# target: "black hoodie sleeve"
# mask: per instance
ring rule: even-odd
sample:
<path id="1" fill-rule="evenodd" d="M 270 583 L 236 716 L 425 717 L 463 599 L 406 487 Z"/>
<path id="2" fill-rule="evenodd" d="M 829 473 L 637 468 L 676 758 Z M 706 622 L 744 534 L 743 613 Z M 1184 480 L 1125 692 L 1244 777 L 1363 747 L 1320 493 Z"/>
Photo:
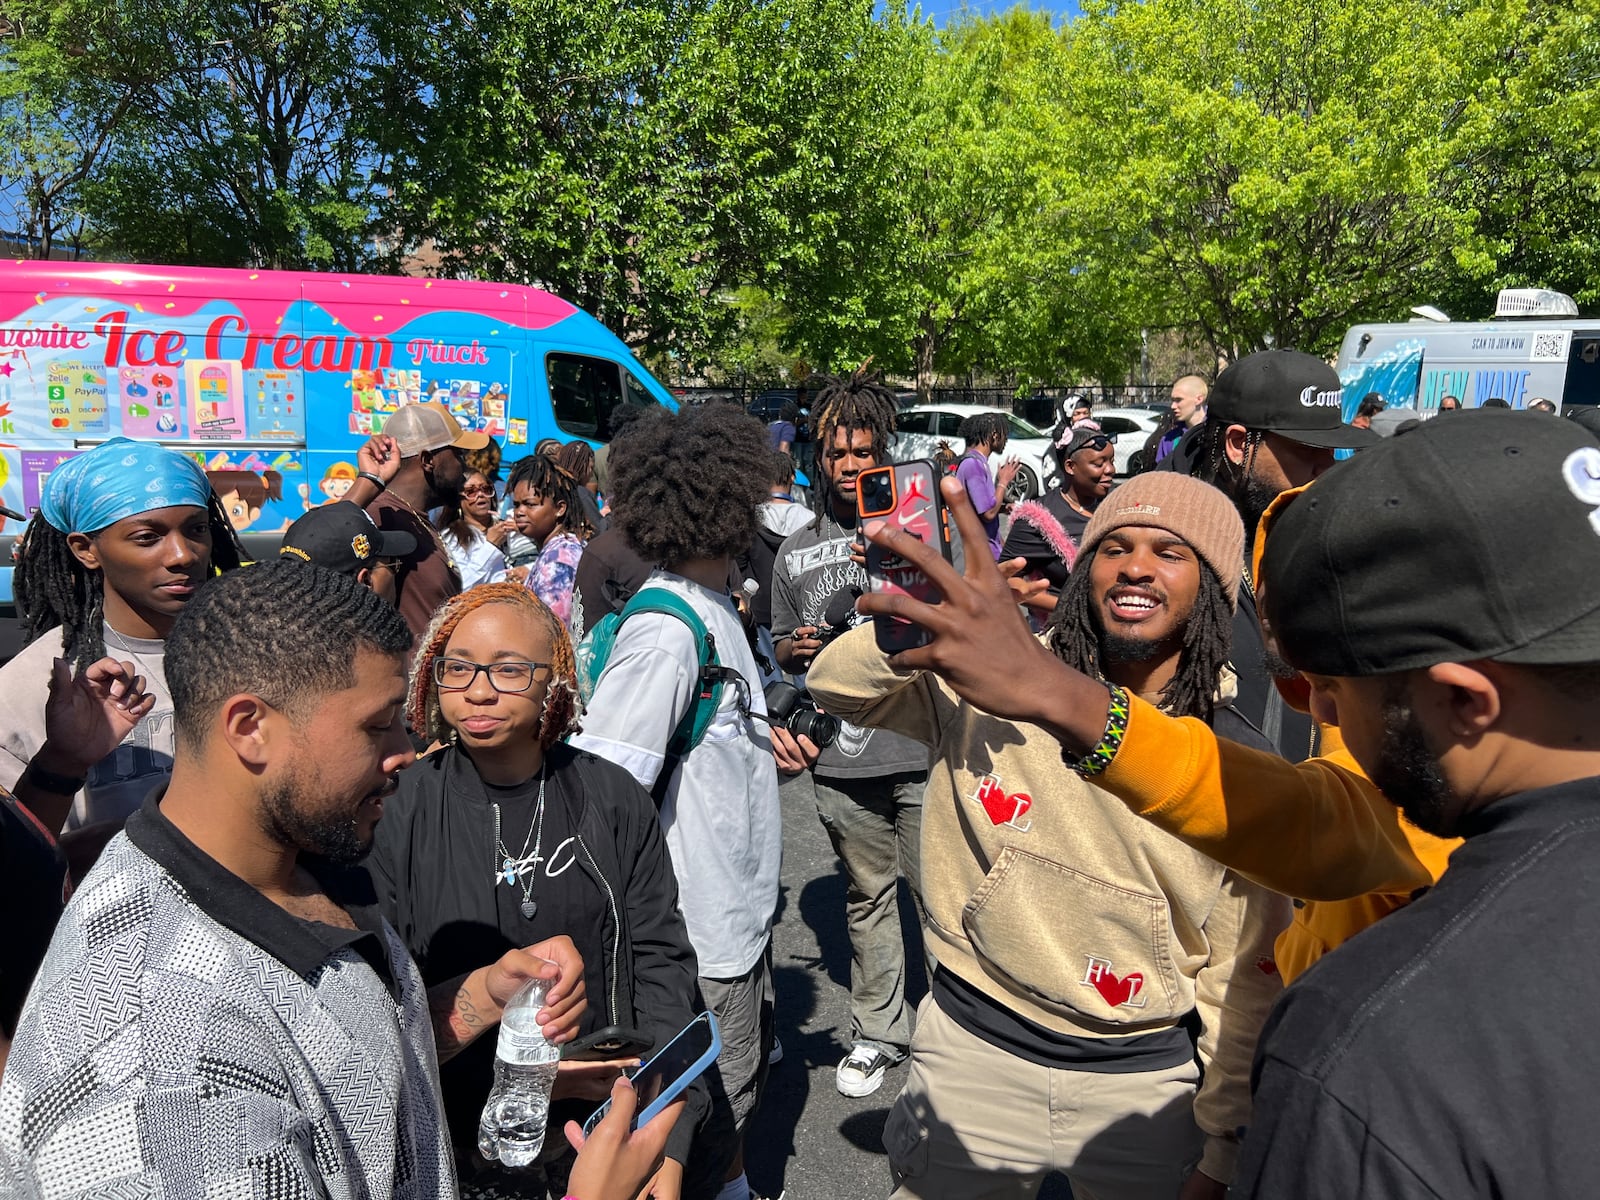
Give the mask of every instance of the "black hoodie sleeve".
<path id="1" fill-rule="evenodd" d="M 653 800 L 625 771 L 591 758 L 584 785 L 605 789 L 603 796 L 588 799 L 614 811 L 618 860 L 624 874 L 616 900 L 627 928 L 627 943 L 631 945 L 631 960 L 617 969 L 626 969 L 632 980 L 633 1024 L 653 1036 L 656 1050 L 668 1043 L 702 1008 L 698 994 L 698 966 L 679 907 L 677 882 Z M 689 1147 L 710 1106 L 709 1093 L 701 1081 L 685 1092 L 687 1107 L 670 1137 L 666 1153 L 681 1164 L 688 1162 Z"/>

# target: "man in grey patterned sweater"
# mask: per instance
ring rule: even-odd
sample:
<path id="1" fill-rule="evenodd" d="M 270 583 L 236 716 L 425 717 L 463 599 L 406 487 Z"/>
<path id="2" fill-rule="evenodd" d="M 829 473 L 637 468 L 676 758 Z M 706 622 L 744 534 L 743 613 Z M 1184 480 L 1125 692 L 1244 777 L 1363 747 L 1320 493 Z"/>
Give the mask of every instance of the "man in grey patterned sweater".
<path id="1" fill-rule="evenodd" d="M 365 854 L 398 770 L 413 760 L 403 721 L 410 631 L 393 609 L 350 579 L 305 564 L 280 562 L 239 570 L 207 584 L 185 610 L 168 640 L 165 664 L 177 731 L 172 781 L 129 820 L 71 900 L 26 1004 L 0 1091 L 0 1194 L 51 1197 L 85 1194 L 259 1197 L 454 1197 L 456 1189 L 449 1144 L 442 1133 L 435 1047 L 444 1058 L 493 1025 L 519 985 L 554 959 L 559 976 L 541 1018 L 557 1041 L 571 1037 L 583 1007 L 581 962 L 566 938 L 511 953 L 428 995 L 403 944 L 344 869 Z"/>

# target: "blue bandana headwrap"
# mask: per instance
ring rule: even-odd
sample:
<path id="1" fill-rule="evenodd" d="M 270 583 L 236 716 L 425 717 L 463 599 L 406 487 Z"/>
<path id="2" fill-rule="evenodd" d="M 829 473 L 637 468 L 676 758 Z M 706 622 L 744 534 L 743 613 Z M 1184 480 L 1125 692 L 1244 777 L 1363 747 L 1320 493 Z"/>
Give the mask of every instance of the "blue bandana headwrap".
<path id="1" fill-rule="evenodd" d="M 212 488 L 198 463 L 187 456 L 154 443 L 116 438 L 75 456 L 53 469 L 47 478 L 39 506 L 46 521 L 61 533 L 96 533 L 125 518 L 161 508 L 176 506 L 208 506 Z"/>

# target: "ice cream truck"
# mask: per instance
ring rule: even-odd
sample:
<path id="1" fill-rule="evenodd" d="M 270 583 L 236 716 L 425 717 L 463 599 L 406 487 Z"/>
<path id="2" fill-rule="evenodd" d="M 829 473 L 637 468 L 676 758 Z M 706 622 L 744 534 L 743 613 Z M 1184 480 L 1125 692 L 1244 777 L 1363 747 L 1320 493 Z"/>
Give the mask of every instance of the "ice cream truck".
<path id="1" fill-rule="evenodd" d="M 1490 400 L 1502 400 L 1512 408 L 1525 408 L 1533 399 L 1547 399 L 1561 412 L 1572 406 L 1600 404 L 1600 318 L 1582 318 L 1573 299 L 1556 291 L 1510 288 L 1499 294 L 1493 320 L 1456 323 L 1428 305 L 1413 310 L 1419 318 L 1405 323 L 1357 325 L 1346 333 L 1337 362 L 1344 394 L 1344 418 L 1349 421 L 1365 395 L 1377 392 L 1391 408 L 1413 408 L 1425 417 L 1436 413 L 1444 396 L 1454 396 L 1460 408 L 1475 408 Z"/>
<path id="2" fill-rule="evenodd" d="M 65 458 L 114 436 L 153 439 L 191 454 L 204 466 L 235 527 L 257 553 L 308 508 L 340 498 L 355 479 L 355 450 L 403 404 L 443 402 L 463 426 L 498 439 L 509 463 L 547 437 L 607 442 L 613 413 L 622 405 L 677 405 L 672 396 L 598 320 L 556 296 L 534 287 L 433 279 L 39 261 L 0 261 L 0 505 L 29 518 L 36 511 L 43 480 Z M 9 564 L 11 539 L 22 527 L 13 519 L 0 526 L 0 564 Z M 0 568 L 0 602 L 10 601 L 10 568 Z"/>

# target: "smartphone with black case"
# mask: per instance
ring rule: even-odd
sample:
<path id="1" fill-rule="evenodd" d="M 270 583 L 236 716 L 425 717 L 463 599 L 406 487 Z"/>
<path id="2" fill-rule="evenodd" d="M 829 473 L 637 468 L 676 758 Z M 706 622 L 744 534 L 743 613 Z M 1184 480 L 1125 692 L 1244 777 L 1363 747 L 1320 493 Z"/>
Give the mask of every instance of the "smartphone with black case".
<path id="1" fill-rule="evenodd" d="M 915 460 L 868 469 L 857 477 L 858 512 L 862 520 L 878 520 L 936 549 L 946 561 L 955 561 L 953 536 L 948 511 L 939 492 L 940 471 L 931 461 Z M 938 604 L 942 598 L 919 567 L 870 541 L 866 548 L 866 568 L 871 592 L 879 594 L 904 594 L 929 604 Z M 874 617 L 875 638 L 880 649 L 889 654 L 926 645 L 931 636 L 919 626 L 899 618 L 881 614 Z"/>
<path id="2" fill-rule="evenodd" d="M 641 1058 L 653 1048 L 654 1039 L 641 1031 L 623 1026 L 608 1026 L 566 1044 L 562 1049 L 561 1057 L 565 1060 L 596 1061 Z"/>

